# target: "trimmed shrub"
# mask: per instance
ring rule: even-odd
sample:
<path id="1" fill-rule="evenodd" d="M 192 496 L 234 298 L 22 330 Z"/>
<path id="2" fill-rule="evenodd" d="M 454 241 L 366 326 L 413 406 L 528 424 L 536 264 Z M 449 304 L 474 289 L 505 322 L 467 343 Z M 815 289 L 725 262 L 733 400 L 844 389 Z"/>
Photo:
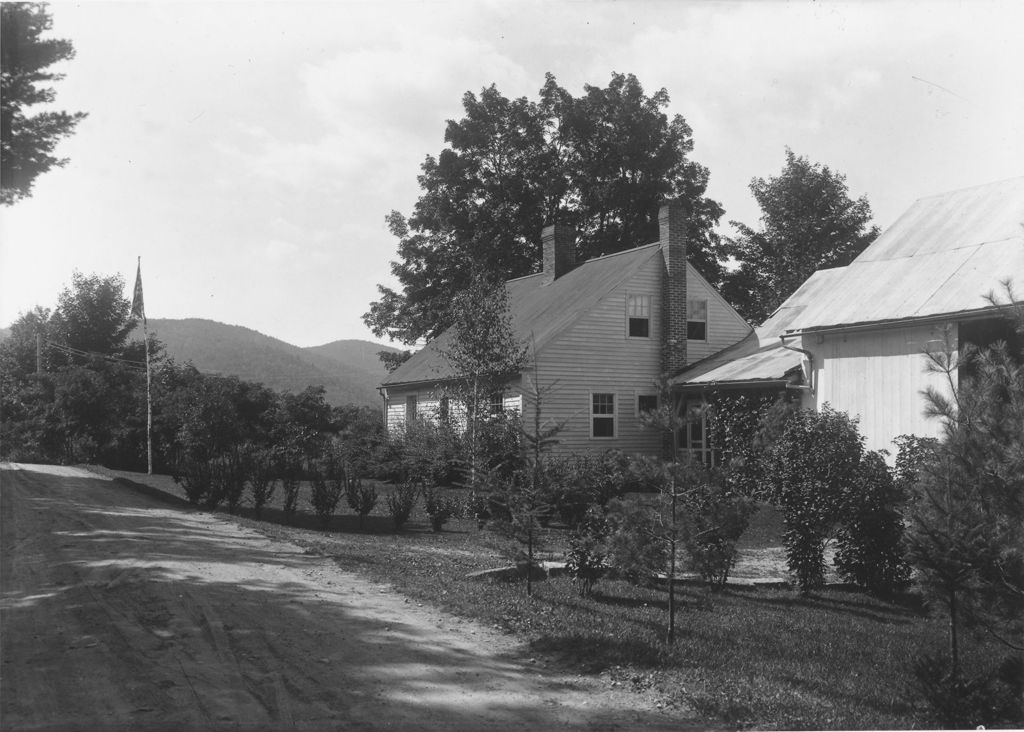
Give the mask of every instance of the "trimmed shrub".
<path id="1" fill-rule="evenodd" d="M 189 504 L 198 505 L 205 500 L 212 490 L 213 478 L 211 464 L 204 460 L 191 458 L 185 458 L 177 467 L 172 479 L 177 483 L 183 486 Z"/>
<path id="2" fill-rule="evenodd" d="M 396 531 L 401 531 L 410 516 L 415 504 L 419 490 L 419 486 L 414 480 L 397 486 L 387 497 L 387 505 Z"/>
<path id="3" fill-rule="evenodd" d="M 249 445 L 243 454 L 246 461 L 250 492 L 250 498 L 257 520 L 261 517 L 263 507 L 271 500 L 275 492 L 276 484 L 273 474 L 273 464 L 270 450 Z"/>
<path id="4" fill-rule="evenodd" d="M 329 458 L 310 466 L 309 470 L 311 486 L 310 503 L 323 529 L 327 529 L 338 505 L 345 491 L 344 469 L 333 460 Z"/>
<path id="5" fill-rule="evenodd" d="M 378 493 L 372 485 L 363 485 L 361 479 L 349 475 L 346 483 L 345 492 L 347 504 L 357 514 L 360 529 L 364 529 L 365 518 L 376 506 L 378 499 Z"/>
<path id="6" fill-rule="evenodd" d="M 445 524 L 453 517 L 460 515 L 462 508 L 460 501 L 456 498 L 443 495 L 441 491 L 435 487 L 429 486 L 424 488 L 423 493 L 425 511 L 431 520 L 431 527 L 434 532 L 441 532 Z"/>

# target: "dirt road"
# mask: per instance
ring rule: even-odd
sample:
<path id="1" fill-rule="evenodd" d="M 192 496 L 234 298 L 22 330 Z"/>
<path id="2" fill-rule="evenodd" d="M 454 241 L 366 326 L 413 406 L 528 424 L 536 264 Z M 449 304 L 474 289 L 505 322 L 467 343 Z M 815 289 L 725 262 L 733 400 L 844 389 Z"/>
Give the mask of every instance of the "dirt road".
<path id="1" fill-rule="evenodd" d="M 0 728 L 5 730 L 372 729 L 422 730 L 677 729 L 702 726 L 698 720 L 669 717 L 633 694 L 603 687 L 598 680 L 550 673 L 530 664 L 512 640 L 487 629 L 408 602 L 404 597 L 290 545 L 275 542 L 213 515 L 167 504 L 119 483 L 76 468 L 0 464 L 0 591 Z"/>

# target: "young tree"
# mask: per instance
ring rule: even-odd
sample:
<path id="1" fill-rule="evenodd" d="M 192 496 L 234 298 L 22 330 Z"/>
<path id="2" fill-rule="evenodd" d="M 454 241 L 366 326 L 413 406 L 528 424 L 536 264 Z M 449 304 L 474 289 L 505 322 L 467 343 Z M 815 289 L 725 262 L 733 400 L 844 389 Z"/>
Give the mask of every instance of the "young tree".
<path id="1" fill-rule="evenodd" d="M 45 111 L 30 116 L 27 109 L 35 105 L 53 103 L 56 92 L 46 84 L 60 80 L 64 76 L 47 70 L 52 64 L 75 57 L 70 40 L 41 38 L 53 25 L 44 3 L 5 2 L 0 5 L 0 144 L 0 205 L 10 205 L 30 195 L 36 177 L 54 167 L 64 166 L 68 160 L 55 157 L 52 153 L 60 139 L 71 134 L 76 126 L 87 114 L 81 112 L 70 114 L 63 111 Z"/>
<path id="2" fill-rule="evenodd" d="M 409 344 L 437 336 L 452 323 L 448 303 L 469 285 L 474 272 L 497 282 L 535 272 L 541 259 L 541 229 L 547 223 L 568 223 L 580 231 L 578 260 L 633 247 L 656 240 L 658 206 L 666 198 L 680 198 L 688 205 L 691 223 L 689 257 L 713 284 L 721 279 L 719 243 L 713 230 L 723 212 L 720 205 L 705 197 L 708 171 L 687 158 L 693 147 L 691 130 L 680 115 L 670 119 L 663 112 L 670 99 L 663 89 L 648 97 L 634 75 L 613 74 L 607 88 L 586 86 L 583 97 L 574 98 L 548 73 L 538 102 L 507 98 L 492 85 L 477 95 L 468 92 L 463 96 L 464 118 L 448 122 L 444 149 L 437 157 L 427 156 L 419 178 L 422 194 L 409 218 L 394 211 L 386 218 L 391 232 L 398 240 L 398 260 L 391 265 L 401 289 L 379 286 L 380 297 L 363 317 L 374 332 Z"/>
<path id="3" fill-rule="evenodd" d="M 451 388 L 452 394 L 465 410 L 468 459 L 471 485 L 476 479 L 481 465 L 480 434 L 482 421 L 488 416 L 491 396 L 501 392 L 510 381 L 522 372 L 527 363 L 527 348 L 521 344 L 516 336 L 508 306 L 507 293 L 504 284 L 492 282 L 482 276 L 475 276 L 467 289 L 457 295 L 452 307 L 453 337 L 444 354 L 457 379 Z"/>
<path id="4" fill-rule="evenodd" d="M 943 436 L 917 472 L 908 530 L 909 557 L 930 597 L 943 604 L 948 614 L 949 668 L 947 679 L 955 693 L 961 682 L 961 628 L 965 625 L 978 628 L 1017 652 L 1024 650 L 1024 401 L 1024 361 L 1019 344 L 1024 333 L 1024 308 L 1007 282 L 1005 308 L 1016 328 L 1016 343 L 1000 342 L 983 349 L 948 339 L 945 348 L 928 354 L 929 369 L 946 377 L 946 389 L 931 388 L 927 393 L 930 415 L 942 421 Z"/>
<path id="5" fill-rule="evenodd" d="M 741 222 L 730 222 L 740 231 L 736 240 L 728 240 L 723 249 L 740 263 L 739 267 L 725 276 L 721 294 L 751 323 L 761 323 L 817 269 L 847 265 L 878 236 L 878 227 L 870 226 L 871 210 L 866 197 L 850 200 L 844 175 L 797 155 L 787 147 L 785 165 L 780 175 L 772 178 L 753 178 L 750 188 L 761 209 L 762 231 L 756 231 Z"/>

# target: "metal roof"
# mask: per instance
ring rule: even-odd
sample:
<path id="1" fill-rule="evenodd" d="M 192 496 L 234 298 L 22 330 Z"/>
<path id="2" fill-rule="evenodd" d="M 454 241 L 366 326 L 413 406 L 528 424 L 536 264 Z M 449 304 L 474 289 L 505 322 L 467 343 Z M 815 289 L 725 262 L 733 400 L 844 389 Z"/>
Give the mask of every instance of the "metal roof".
<path id="1" fill-rule="evenodd" d="M 1019 293 L 1024 286 L 1024 177 L 920 199 L 848 266 L 819 294 L 785 328 L 789 333 L 843 326 L 907 320 L 983 310 L 990 307 L 984 295 L 1001 290 L 1001 281 L 1012 277 Z"/>
<path id="2" fill-rule="evenodd" d="M 538 353 L 567 327 L 594 307 L 621 283 L 633 275 L 652 258 L 661 256 L 659 243 L 655 243 L 589 260 L 547 285 L 542 273 L 506 281 L 510 312 L 516 337 Z M 447 380 L 455 376 L 444 354 L 453 337 L 452 329 L 447 329 L 387 377 L 382 386 Z M 689 264 L 691 273 L 696 272 Z"/>

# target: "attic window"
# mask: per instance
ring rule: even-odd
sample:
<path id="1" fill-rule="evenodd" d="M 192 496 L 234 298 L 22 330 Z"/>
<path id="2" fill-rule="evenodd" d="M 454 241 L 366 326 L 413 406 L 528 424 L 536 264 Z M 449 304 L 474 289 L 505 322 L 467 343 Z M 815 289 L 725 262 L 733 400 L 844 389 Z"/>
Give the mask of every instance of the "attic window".
<path id="1" fill-rule="evenodd" d="M 650 332 L 651 295 L 628 295 L 627 304 L 628 337 L 649 338 Z"/>
<path id="2" fill-rule="evenodd" d="M 687 299 L 687 339 L 697 341 L 707 341 L 707 299 Z"/>

